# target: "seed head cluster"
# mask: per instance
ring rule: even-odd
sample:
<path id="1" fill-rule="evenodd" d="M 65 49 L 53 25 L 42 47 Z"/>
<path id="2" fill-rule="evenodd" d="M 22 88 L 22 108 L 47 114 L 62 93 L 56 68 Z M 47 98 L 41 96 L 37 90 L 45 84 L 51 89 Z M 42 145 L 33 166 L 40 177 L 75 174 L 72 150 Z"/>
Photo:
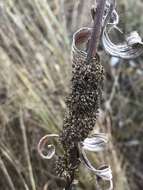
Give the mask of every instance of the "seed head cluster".
<path id="1" fill-rule="evenodd" d="M 57 175 L 65 177 L 71 176 L 80 163 L 79 158 L 78 143 L 84 140 L 88 136 L 89 132 L 93 130 L 95 123 L 101 98 L 101 94 L 103 83 L 104 75 L 104 71 L 103 67 L 100 63 L 99 57 L 98 56 L 90 61 L 91 62 L 86 62 L 86 59 L 81 58 L 81 56 L 77 52 L 73 54 L 72 71 L 71 90 L 69 95 L 66 100 L 67 109 L 65 117 L 63 124 L 63 130 L 60 135 L 60 143 L 62 144 L 64 151 L 64 155 L 58 159 L 56 167 Z"/>

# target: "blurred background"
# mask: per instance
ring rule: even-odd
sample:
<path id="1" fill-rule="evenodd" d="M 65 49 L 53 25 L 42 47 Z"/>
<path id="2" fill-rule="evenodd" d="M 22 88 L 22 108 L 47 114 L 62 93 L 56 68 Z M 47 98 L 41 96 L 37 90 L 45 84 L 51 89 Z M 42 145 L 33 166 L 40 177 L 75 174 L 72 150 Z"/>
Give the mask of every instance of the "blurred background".
<path id="1" fill-rule="evenodd" d="M 73 33 L 81 27 L 90 26 L 92 21 L 90 14 L 90 9 L 95 0 L 1 0 L 0 3 L 0 190 L 58 190 L 63 189 L 61 180 L 55 176 L 54 171 L 55 160 L 42 160 L 37 151 L 37 146 L 38 142 L 42 136 L 48 133 L 58 133 L 62 128 L 62 124 L 66 107 L 64 100 L 69 91 L 71 74 L 71 57 L 70 53 Z M 89 157 L 96 166 L 106 163 L 111 165 L 113 173 L 114 190 L 143 190 L 143 83 L 143 55 L 136 59 L 127 61 L 112 57 L 106 54 L 101 46 L 99 49 L 102 63 L 105 67 L 106 73 L 102 103 L 99 114 L 98 120 L 95 127 L 95 132 L 103 132 L 107 133 L 110 139 L 107 150 L 99 154 L 90 154 Z M 134 30 L 139 31 L 140 35 L 143 36 L 143 0 L 121 0 L 117 2 L 117 6 L 120 16 L 120 22 L 119 26 L 125 35 Z M 76 189 L 79 190 L 97 190 L 94 175 L 81 165 L 79 172 L 77 174 L 78 183 Z M 117 32 L 112 37 L 117 42 L 123 40 L 125 36 Z M 60 152 L 61 148 L 55 141 L 57 151 Z"/>

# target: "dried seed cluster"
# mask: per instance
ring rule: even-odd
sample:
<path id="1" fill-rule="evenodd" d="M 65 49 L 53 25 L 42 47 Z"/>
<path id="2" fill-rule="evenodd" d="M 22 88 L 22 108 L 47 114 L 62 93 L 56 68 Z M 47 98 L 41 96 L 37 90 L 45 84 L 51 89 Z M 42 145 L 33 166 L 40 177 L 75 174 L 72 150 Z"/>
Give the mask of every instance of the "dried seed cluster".
<path id="1" fill-rule="evenodd" d="M 76 53 L 73 57 L 72 73 L 71 86 L 71 92 L 66 100 L 67 110 L 63 125 L 63 130 L 60 135 L 60 141 L 64 149 L 64 153 L 63 157 L 59 157 L 56 168 L 57 174 L 64 177 L 71 176 L 76 168 L 77 168 L 79 164 L 79 160 L 78 143 L 82 141 L 87 137 L 89 133 L 94 127 L 101 97 L 101 93 L 103 80 L 104 76 L 104 71 L 102 66 L 100 63 L 99 58 L 92 59 L 90 63 L 88 63 L 83 59 Z"/>

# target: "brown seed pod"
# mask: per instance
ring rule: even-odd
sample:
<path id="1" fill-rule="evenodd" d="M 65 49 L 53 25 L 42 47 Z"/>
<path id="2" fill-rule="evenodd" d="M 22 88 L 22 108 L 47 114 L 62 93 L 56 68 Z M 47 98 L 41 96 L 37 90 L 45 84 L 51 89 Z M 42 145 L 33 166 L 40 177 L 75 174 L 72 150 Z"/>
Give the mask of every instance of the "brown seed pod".
<path id="1" fill-rule="evenodd" d="M 96 115 L 97 115 L 100 102 L 101 96 L 102 85 L 104 77 L 104 70 L 100 62 L 99 55 L 98 57 L 98 53 L 95 58 L 91 59 L 90 62 L 85 61 L 87 56 L 85 51 L 82 51 L 79 47 L 83 46 L 87 41 L 91 34 L 91 30 L 87 28 L 83 28 L 77 32 L 74 36 L 72 50 L 72 69 L 71 90 L 66 100 L 67 108 L 66 114 L 63 125 L 63 130 L 60 135 L 59 139 L 64 149 L 64 156 L 59 158 L 57 169 L 58 173 L 62 176 L 66 176 L 67 177 L 72 175 L 74 171 L 78 167 L 79 163 L 79 156 L 78 143 L 84 140 L 88 135 L 93 128 L 95 124 L 96 119 Z M 64 164 L 62 163 L 64 159 Z"/>

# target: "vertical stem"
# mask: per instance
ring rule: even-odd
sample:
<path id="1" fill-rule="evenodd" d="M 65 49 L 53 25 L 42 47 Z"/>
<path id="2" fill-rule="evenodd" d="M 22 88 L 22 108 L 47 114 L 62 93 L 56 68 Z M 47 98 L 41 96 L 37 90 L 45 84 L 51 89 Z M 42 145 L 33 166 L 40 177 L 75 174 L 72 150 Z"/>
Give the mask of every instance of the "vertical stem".
<path id="1" fill-rule="evenodd" d="M 65 190 L 72 190 L 72 185 L 73 179 L 69 180 L 71 181 L 68 180 L 66 185 Z"/>
<path id="2" fill-rule="evenodd" d="M 11 190 L 15 190 L 15 187 L 11 178 L 4 163 L 1 157 L 0 158 L 0 167 L 6 178 L 8 182 L 9 186 Z"/>
<path id="3" fill-rule="evenodd" d="M 21 109 L 20 111 L 20 125 L 22 132 L 23 139 L 24 143 L 24 147 L 25 155 L 28 167 L 29 176 L 31 184 L 32 190 L 36 190 L 36 186 L 33 173 L 31 162 L 30 158 L 30 154 L 28 149 L 28 145 L 26 131 L 25 124 L 24 126 L 23 113 Z"/>
<path id="4" fill-rule="evenodd" d="M 97 49 L 99 42 L 101 34 L 102 28 L 102 20 L 104 12 L 105 4 L 106 4 L 106 0 L 98 0 L 96 11 L 95 18 L 94 16 L 94 21 L 93 28 L 90 41 L 89 42 L 89 47 L 87 53 L 87 62 L 91 60 L 92 58 L 96 56 L 97 50 Z"/>

